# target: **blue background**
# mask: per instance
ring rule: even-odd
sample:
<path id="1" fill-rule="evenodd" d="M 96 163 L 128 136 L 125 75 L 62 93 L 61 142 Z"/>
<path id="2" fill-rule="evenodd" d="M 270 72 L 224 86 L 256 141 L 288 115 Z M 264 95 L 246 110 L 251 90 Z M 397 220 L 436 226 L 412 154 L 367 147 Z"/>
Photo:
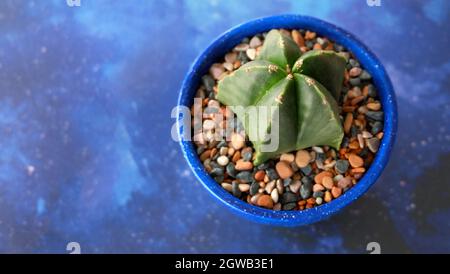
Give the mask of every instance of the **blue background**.
<path id="1" fill-rule="evenodd" d="M 367 242 L 380 242 L 382 253 L 450 252 L 450 65 L 449 36 L 450 0 L 381 0 L 381 7 L 369 7 L 364 0 L 327 1 L 323 0 L 262 0 L 258 1 L 180 0 L 167 1 L 81 0 L 81 7 L 68 7 L 65 0 L 31 1 L 3 0 L 0 6 L 0 252 L 66 253 L 66 243 L 73 241 L 79 242 L 83 253 L 118 252 L 175 253 L 224 252 L 279 253 L 366 252 Z M 336 24 L 353 33 L 368 45 L 385 65 L 396 90 L 400 119 L 398 139 L 388 167 L 373 188 L 363 197 L 329 220 L 301 228 L 279 228 L 256 224 L 236 216 L 219 204 L 195 179 L 183 158 L 178 144 L 171 139 L 171 110 L 175 106 L 181 82 L 194 58 L 217 36 L 229 28 L 253 18 L 282 13 L 297 13 L 314 16 Z"/>

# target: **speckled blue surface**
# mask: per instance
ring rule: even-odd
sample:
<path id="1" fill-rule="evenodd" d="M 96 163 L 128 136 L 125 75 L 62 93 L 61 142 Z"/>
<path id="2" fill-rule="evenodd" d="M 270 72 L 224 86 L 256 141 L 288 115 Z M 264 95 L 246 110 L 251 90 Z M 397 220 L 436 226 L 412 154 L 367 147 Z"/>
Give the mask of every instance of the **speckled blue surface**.
<path id="1" fill-rule="evenodd" d="M 285 14 L 255 19 L 237 26 L 228 31 L 215 40 L 194 62 L 183 82 L 180 92 L 178 103 L 181 107 L 178 114 L 180 118 L 178 127 L 180 139 L 181 148 L 186 159 L 198 179 L 205 187 L 209 191 L 229 208 L 241 216 L 259 223 L 290 227 L 311 224 L 328 218 L 358 198 L 372 186 L 385 168 L 391 153 L 396 138 L 398 117 L 395 95 L 392 84 L 383 66 L 368 48 L 348 32 L 334 25 L 310 16 Z M 341 45 L 354 54 L 356 58 L 371 75 L 378 92 L 383 107 L 384 117 L 384 136 L 373 163 L 355 187 L 345 193 L 331 203 L 327 203 L 319 207 L 300 211 L 275 211 L 253 206 L 231 195 L 226 191 L 204 170 L 204 166 L 200 161 L 191 138 L 191 131 L 183 129 L 185 125 L 191 127 L 190 119 L 184 122 L 183 116 L 192 117 L 185 112 L 192 106 L 194 97 L 201 82 L 202 76 L 206 74 L 211 66 L 229 52 L 245 38 L 261 33 L 280 28 L 289 29 L 307 29 L 327 38 Z"/>
<path id="2" fill-rule="evenodd" d="M 44 1 L 0 1 L 0 177 L 0 252 L 65 252 L 66 244 L 71 241 L 80 242 L 82 252 L 253 252 L 299 253 L 304 252 L 365 252 L 367 242 L 378 241 L 383 252 L 450 252 L 450 94 L 448 89 L 450 76 L 449 27 L 450 2 L 445 0 L 382 0 L 382 7 L 368 7 L 364 0 L 330 1 L 305 0 L 251 1 L 111 1 L 107 0 L 83 1 L 81 7 L 68 7 L 63 0 Z M 396 91 L 399 110 L 399 134 L 391 160 L 382 176 L 366 195 L 327 221 L 300 228 L 274 228 L 247 221 L 227 211 L 197 182 L 180 152 L 179 145 L 170 139 L 171 109 L 175 106 L 181 82 L 194 58 L 219 34 L 233 26 L 253 18 L 282 13 L 299 13 L 314 16 L 336 24 L 352 32 L 371 48 L 386 67 Z"/>

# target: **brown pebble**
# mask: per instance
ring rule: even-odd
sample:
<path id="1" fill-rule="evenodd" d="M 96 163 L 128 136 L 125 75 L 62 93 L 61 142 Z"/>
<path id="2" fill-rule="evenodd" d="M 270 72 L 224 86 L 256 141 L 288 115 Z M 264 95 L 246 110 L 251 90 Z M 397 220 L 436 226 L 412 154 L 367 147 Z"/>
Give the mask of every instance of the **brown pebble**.
<path id="1" fill-rule="evenodd" d="M 216 81 L 217 80 L 218 80 L 224 71 L 224 67 L 223 64 L 219 63 L 216 63 L 212 65 L 210 69 L 210 73 Z"/>
<path id="2" fill-rule="evenodd" d="M 285 161 L 289 163 L 292 163 L 294 161 L 295 157 L 293 154 L 289 153 L 284 153 L 286 154 L 282 154 L 280 157 L 280 161 Z"/>
<path id="3" fill-rule="evenodd" d="M 247 170 L 251 170 L 253 167 L 253 166 L 252 162 L 241 160 L 243 159 L 240 159 L 236 162 L 235 169 L 241 171 Z"/>
<path id="4" fill-rule="evenodd" d="M 332 200 L 332 196 L 330 192 L 331 191 L 326 191 L 324 195 L 324 201 L 326 202 L 330 202 Z"/>
<path id="5" fill-rule="evenodd" d="M 316 192 L 325 190 L 324 186 L 323 186 L 320 184 L 314 184 L 313 187 L 313 192 Z"/>
<path id="6" fill-rule="evenodd" d="M 377 111 L 381 109 L 381 104 L 378 102 L 371 102 L 373 103 L 369 103 L 365 106 L 369 109 L 375 111 Z"/>
<path id="7" fill-rule="evenodd" d="M 307 166 L 311 160 L 311 156 L 308 151 L 304 150 L 298 150 L 295 157 L 295 161 L 296 165 L 300 168 L 303 168 Z"/>
<path id="8" fill-rule="evenodd" d="M 207 150 L 205 151 L 200 155 L 200 159 L 202 162 L 209 158 L 211 154 L 211 150 Z"/>
<path id="9" fill-rule="evenodd" d="M 306 200 L 307 204 L 311 204 L 311 205 L 315 204 L 315 201 L 316 199 L 312 197 Z"/>
<path id="10" fill-rule="evenodd" d="M 325 176 L 322 180 L 322 184 L 325 188 L 330 189 L 332 189 L 333 185 L 334 185 L 333 180 L 331 177 Z"/>
<path id="11" fill-rule="evenodd" d="M 262 207 L 269 208 L 269 209 L 273 208 L 273 201 L 270 195 L 262 195 L 258 198 L 257 203 L 257 205 Z"/>
<path id="12" fill-rule="evenodd" d="M 240 151 L 236 151 L 233 156 L 232 158 L 232 162 L 236 163 L 241 157 Z"/>
<path id="13" fill-rule="evenodd" d="M 364 173 L 365 172 L 365 168 L 363 167 L 358 167 L 360 168 L 355 168 L 351 170 L 353 174 L 354 173 Z"/>
<path id="14" fill-rule="evenodd" d="M 350 90 L 349 91 L 347 95 L 349 99 L 351 99 L 361 95 L 362 93 L 360 88 L 359 87 L 355 87 Z"/>
<path id="15" fill-rule="evenodd" d="M 331 193 L 334 198 L 338 198 L 342 193 L 342 189 L 338 187 L 334 187 L 331 189 Z"/>
<path id="16" fill-rule="evenodd" d="M 359 95 L 361 96 L 358 96 L 352 99 L 351 101 L 351 105 L 354 106 L 358 104 L 359 103 L 364 100 L 364 96 L 363 95 Z"/>
<path id="17" fill-rule="evenodd" d="M 320 44 L 316 43 L 315 45 L 314 43 L 313 49 L 316 50 L 321 50 L 322 48 L 322 46 Z"/>
<path id="18" fill-rule="evenodd" d="M 353 114 L 351 113 L 347 113 L 346 118 L 345 116 L 344 127 L 344 131 L 347 135 L 350 131 L 353 120 Z"/>
<path id="19" fill-rule="evenodd" d="M 364 164 L 364 162 L 362 158 L 357 155 L 352 153 L 353 154 L 350 154 L 348 159 L 350 163 L 351 166 L 355 168 L 360 167 L 362 167 Z"/>
<path id="20" fill-rule="evenodd" d="M 307 40 L 311 40 L 315 38 L 316 38 L 316 34 L 315 32 L 307 31 L 306 31 L 305 35 L 305 39 Z"/>
<path id="21" fill-rule="evenodd" d="M 299 31 L 297 30 L 292 30 L 291 34 L 293 39 L 298 46 L 298 47 L 302 47 L 305 46 L 305 42 L 303 37 Z"/>
<path id="22" fill-rule="evenodd" d="M 314 177 L 314 180 L 316 184 L 321 184 L 324 177 L 330 177 L 330 178 L 334 175 L 331 172 L 327 171 L 323 171 L 321 172 Z"/>
<path id="23" fill-rule="evenodd" d="M 225 56 L 225 61 L 229 63 L 234 64 L 236 62 L 237 58 L 237 53 L 233 52 L 229 53 L 228 52 Z"/>
<path id="24" fill-rule="evenodd" d="M 280 178 L 285 179 L 291 177 L 293 174 L 294 173 L 291 167 L 288 162 L 283 161 L 281 161 L 277 163 L 275 167 L 277 172 L 280 177 Z"/>
<path id="25" fill-rule="evenodd" d="M 258 181 L 263 181 L 266 174 L 265 173 L 263 170 L 260 170 L 256 172 L 254 176 L 255 180 Z"/>

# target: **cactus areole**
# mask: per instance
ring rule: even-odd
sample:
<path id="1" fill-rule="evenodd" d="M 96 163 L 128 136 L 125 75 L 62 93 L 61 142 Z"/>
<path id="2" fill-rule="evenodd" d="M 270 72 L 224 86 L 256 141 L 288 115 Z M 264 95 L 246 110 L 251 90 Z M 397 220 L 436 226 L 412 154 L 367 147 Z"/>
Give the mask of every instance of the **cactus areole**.
<path id="1" fill-rule="evenodd" d="M 230 107 L 241 122 L 255 149 L 254 165 L 258 165 L 283 153 L 313 146 L 327 145 L 339 149 L 344 133 L 339 115 L 338 104 L 345 71 L 346 59 L 333 51 L 315 50 L 302 54 L 296 43 L 289 37 L 277 30 L 272 30 L 267 35 L 263 46 L 257 60 L 249 62 L 219 82 L 217 98 L 221 103 Z M 268 122 L 262 123 L 258 112 L 269 110 Z M 275 134 L 270 130 L 276 127 Z M 275 147 L 267 145 L 275 143 Z"/>

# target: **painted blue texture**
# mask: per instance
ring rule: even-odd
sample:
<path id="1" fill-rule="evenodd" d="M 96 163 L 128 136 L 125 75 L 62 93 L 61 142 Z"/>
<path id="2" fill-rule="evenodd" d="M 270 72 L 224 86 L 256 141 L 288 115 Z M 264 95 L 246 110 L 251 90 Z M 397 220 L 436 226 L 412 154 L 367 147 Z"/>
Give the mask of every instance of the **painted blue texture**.
<path id="1" fill-rule="evenodd" d="M 371 166 L 356 186 L 334 201 L 315 208 L 299 211 L 274 211 L 253 206 L 233 196 L 222 188 L 213 178 L 208 175 L 199 159 L 194 145 L 189 138 L 181 142 L 181 148 L 185 157 L 199 181 L 217 198 L 227 206 L 242 216 L 260 223 L 287 226 L 296 226 L 310 224 L 328 218 L 353 201 L 360 197 L 379 177 L 387 163 L 394 144 L 397 131 L 397 108 L 394 91 L 390 80 L 383 66 L 370 50 L 352 35 L 336 26 L 312 17 L 296 15 L 279 15 L 254 20 L 240 25 L 228 31 L 215 40 L 195 61 L 184 81 L 181 89 L 178 105 L 186 107 L 191 107 L 202 77 L 209 69 L 211 65 L 230 51 L 245 38 L 274 29 L 307 29 L 318 33 L 323 36 L 327 37 L 351 51 L 364 67 L 372 76 L 383 106 L 384 116 L 384 135 L 378 152 Z M 183 128 L 180 123 L 179 127 L 180 138 L 184 135 Z M 178 116 L 182 116 L 181 111 Z"/>
<path id="2" fill-rule="evenodd" d="M 81 1 L 81 7 L 68 7 L 64 0 L 1 0 L 0 8 L 0 252 L 66 253 L 67 242 L 80 242 L 82 252 L 184 252 L 321 253 L 325 252 L 364 253 L 368 242 L 378 241 L 383 252 L 450 252 L 450 91 L 449 11 L 447 0 L 381 0 L 381 7 L 369 7 L 364 0 L 269 0 L 251 1 L 229 0 L 144 0 L 114 1 L 109 0 Z M 192 173 L 180 150 L 179 144 L 171 140 L 172 108 L 176 106 L 181 84 L 195 58 L 220 34 L 237 25 L 252 19 L 286 13 L 314 16 L 334 24 L 354 34 L 376 54 L 390 76 L 397 98 L 399 119 L 397 140 L 388 164 L 381 176 L 366 194 L 327 220 L 298 228 L 281 228 L 258 224 L 229 212 L 206 191 Z"/>

